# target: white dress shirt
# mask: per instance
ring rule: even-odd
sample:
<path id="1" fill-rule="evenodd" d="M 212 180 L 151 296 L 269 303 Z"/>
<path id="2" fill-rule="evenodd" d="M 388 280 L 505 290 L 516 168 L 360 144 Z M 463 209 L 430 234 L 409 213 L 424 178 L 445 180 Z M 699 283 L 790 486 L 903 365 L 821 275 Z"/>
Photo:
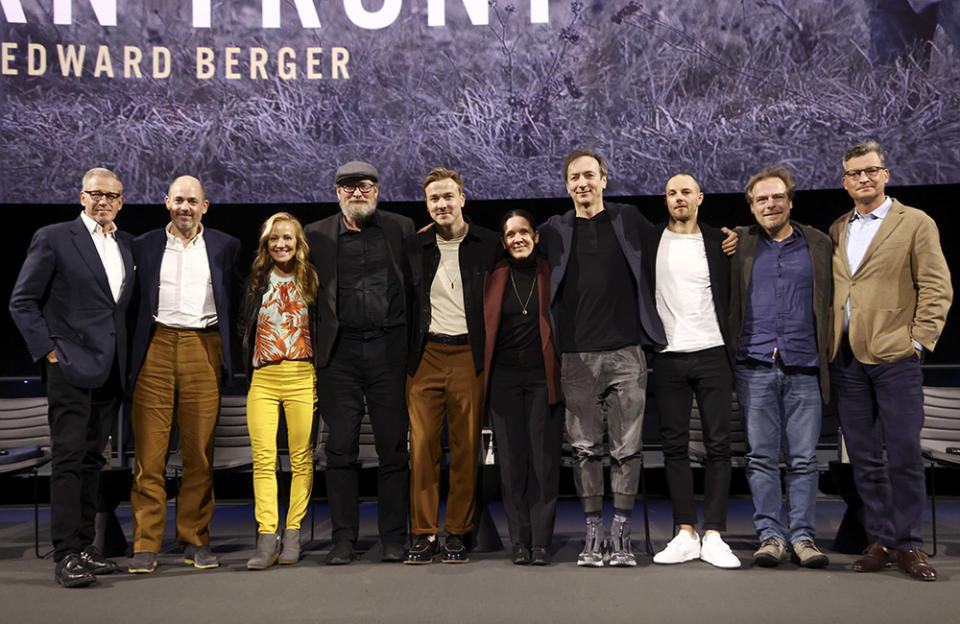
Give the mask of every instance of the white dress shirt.
<path id="1" fill-rule="evenodd" d="M 106 232 L 101 225 L 88 216 L 85 212 L 81 212 L 81 218 L 86 228 L 90 233 L 96 249 L 103 265 L 114 302 L 118 301 L 124 285 L 125 273 L 122 257 L 116 237 L 117 226 L 112 223 L 110 232 Z"/>
<path id="2" fill-rule="evenodd" d="M 202 329 L 217 325 L 218 319 L 214 298 L 208 257 L 202 228 L 191 241 L 184 245 L 181 239 L 171 233 L 171 224 L 166 227 L 167 240 L 161 263 L 158 305 L 155 321 L 166 326 L 189 329 Z"/>

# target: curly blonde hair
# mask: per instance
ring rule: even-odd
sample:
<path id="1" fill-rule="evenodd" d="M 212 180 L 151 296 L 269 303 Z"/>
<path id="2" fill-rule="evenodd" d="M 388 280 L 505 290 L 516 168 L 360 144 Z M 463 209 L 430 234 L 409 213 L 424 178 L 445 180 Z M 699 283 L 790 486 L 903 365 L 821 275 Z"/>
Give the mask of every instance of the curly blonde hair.
<path id="1" fill-rule="evenodd" d="M 291 223 L 294 227 L 297 246 L 295 254 L 294 281 L 298 291 L 306 304 L 310 305 L 316 300 L 319 284 L 318 276 L 314 266 L 310 259 L 310 252 L 309 245 L 304 235 L 303 227 L 297 218 L 286 212 L 279 212 L 269 217 L 264 223 L 260 232 L 257 255 L 253 262 L 251 269 L 250 292 L 255 294 L 274 266 L 274 262 L 269 252 L 269 238 L 276 224 L 283 221 Z"/>

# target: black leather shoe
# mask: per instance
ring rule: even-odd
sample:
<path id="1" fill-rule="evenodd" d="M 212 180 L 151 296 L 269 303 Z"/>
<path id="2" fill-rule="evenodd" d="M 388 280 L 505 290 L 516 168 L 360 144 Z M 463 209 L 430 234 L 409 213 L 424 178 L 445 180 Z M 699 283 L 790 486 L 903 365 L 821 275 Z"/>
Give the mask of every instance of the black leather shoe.
<path id="1" fill-rule="evenodd" d="M 336 540 L 333 544 L 325 559 L 326 565 L 343 565 L 351 563 L 353 559 L 353 552 L 352 543 L 346 540 Z"/>
<path id="2" fill-rule="evenodd" d="M 431 564 L 439 551 L 439 541 L 435 535 L 420 535 L 412 548 L 407 553 L 404 564 Z"/>
<path id="3" fill-rule="evenodd" d="M 113 573 L 120 570 L 119 565 L 114 561 L 103 557 L 93 545 L 88 545 L 79 555 L 84 564 L 91 573 L 95 575 L 101 575 Z"/>
<path id="4" fill-rule="evenodd" d="M 88 569 L 81 557 L 80 553 L 70 553 L 57 563 L 55 570 L 55 578 L 58 583 L 65 587 L 81 587 L 90 585 L 96 582 L 96 578 L 92 572 Z"/>
<path id="5" fill-rule="evenodd" d="M 513 544 L 513 564 L 518 565 L 527 565 L 531 563 L 531 552 L 530 547 L 524 544 Z"/>
<path id="6" fill-rule="evenodd" d="M 459 535 L 448 535 L 445 541 L 443 549 L 443 563 L 465 563 L 469 561 L 469 555 L 463 541 L 463 537 Z"/>
<path id="7" fill-rule="evenodd" d="M 542 547 L 534 547 L 532 550 L 530 564 L 537 566 L 545 566 L 551 564 L 551 557 L 546 548 Z"/>
<path id="8" fill-rule="evenodd" d="M 386 542 L 382 544 L 381 561 L 384 562 L 403 562 L 406 556 L 406 549 L 402 544 L 394 542 Z"/>

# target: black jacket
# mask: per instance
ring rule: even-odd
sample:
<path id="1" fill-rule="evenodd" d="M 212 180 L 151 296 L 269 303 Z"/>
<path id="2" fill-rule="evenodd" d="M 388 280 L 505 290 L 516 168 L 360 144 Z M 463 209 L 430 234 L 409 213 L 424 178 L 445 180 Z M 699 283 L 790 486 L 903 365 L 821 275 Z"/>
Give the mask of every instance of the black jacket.
<path id="1" fill-rule="evenodd" d="M 721 335 L 727 350 L 728 359 L 733 366 L 735 353 L 733 349 L 734 337 L 730 334 L 729 323 L 730 258 L 723 253 L 721 245 L 726 236 L 721 230 L 700 222 L 699 226 L 702 234 L 705 248 L 713 303 Z M 648 273 L 648 282 L 651 286 L 652 294 L 655 303 L 656 281 L 656 264 L 659 245 L 667 223 L 657 224 L 649 233 L 643 251 L 645 269 Z"/>
<path id="2" fill-rule="evenodd" d="M 404 269 L 408 291 L 407 298 L 407 316 L 409 327 L 408 375 L 414 375 L 421 360 L 431 319 L 430 289 L 439 266 L 440 250 L 436 243 L 436 232 L 433 226 L 406 239 Z M 470 343 L 477 375 L 483 371 L 485 338 L 483 312 L 483 290 L 485 273 L 493 269 L 500 237 L 491 230 L 472 224 L 459 248 L 459 263 L 464 292 L 464 304 Z"/>
<path id="3" fill-rule="evenodd" d="M 339 329 L 339 319 L 337 315 L 338 275 L 338 239 L 339 229 L 342 218 L 339 211 L 335 214 L 306 226 L 304 230 L 319 277 L 318 310 L 324 321 L 314 337 L 315 353 L 319 367 L 327 366 Z M 401 271 L 403 243 L 404 239 L 415 232 L 413 220 L 405 216 L 377 209 L 375 217 L 383 231 L 385 239 L 389 248 L 391 263 L 390 267 L 401 284 L 401 293 L 404 293 L 403 275 Z"/>

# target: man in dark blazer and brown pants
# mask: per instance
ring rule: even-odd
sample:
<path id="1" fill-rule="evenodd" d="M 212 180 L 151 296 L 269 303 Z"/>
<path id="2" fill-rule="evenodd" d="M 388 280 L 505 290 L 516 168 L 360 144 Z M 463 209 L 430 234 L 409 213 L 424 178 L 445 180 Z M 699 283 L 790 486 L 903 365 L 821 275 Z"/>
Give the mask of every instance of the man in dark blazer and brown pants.
<path id="1" fill-rule="evenodd" d="M 852 568 L 859 572 L 875 572 L 895 563 L 914 578 L 934 582 L 937 574 L 922 551 L 921 514 L 925 498 L 925 480 L 919 437 L 924 422 L 921 359 L 924 350 L 933 350 L 944 326 L 953 295 L 949 269 L 943 255 L 936 223 L 925 213 L 884 195 L 890 173 L 885 167 L 883 150 L 875 141 L 852 146 L 844 153 L 842 183 L 856 206 L 832 223 L 834 299 L 831 376 L 837 409 L 858 492 L 865 506 L 866 530 L 875 540 Z"/>
<path id="2" fill-rule="evenodd" d="M 405 287 L 401 269 L 403 240 L 414 233 L 413 221 L 408 217 L 377 209 L 379 173 L 371 164 L 354 160 L 339 167 L 334 177 L 340 206 L 339 213 L 308 225 L 304 230 L 319 277 L 319 334 L 316 338 L 318 367 L 318 396 L 321 414 L 329 430 L 325 448 L 327 463 L 325 474 L 330 505 L 333 544 L 325 559 L 328 565 L 350 564 L 359 530 L 359 431 L 366 404 L 370 417 L 378 459 L 378 522 L 382 561 L 399 562 L 405 555 L 409 477 L 407 442 L 408 418 L 404 395 L 406 354 Z"/>
<path id="3" fill-rule="evenodd" d="M 51 527 L 57 583 L 70 588 L 95 583 L 95 575 L 118 570 L 116 563 L 102 558 L 93 545 L 100 470 L 104 464 L 103 450 L 122 401 L 127 361 L 127 344 L 125 315 L 134 285 L 134 265 L 130 234 L 118 231 L 113 221 L 123 204 L 123 188 L 120 179 L 108 169 L 95 168 L 83 175 L 80 200 L 84 210 L 75 220 L 43 227 L 35 233 L 9 302 L 10 314 L 25 340 L 33 361 L 43 364 L 48 401 L 52 452 L 52 468 L 50 480 Z"/>

